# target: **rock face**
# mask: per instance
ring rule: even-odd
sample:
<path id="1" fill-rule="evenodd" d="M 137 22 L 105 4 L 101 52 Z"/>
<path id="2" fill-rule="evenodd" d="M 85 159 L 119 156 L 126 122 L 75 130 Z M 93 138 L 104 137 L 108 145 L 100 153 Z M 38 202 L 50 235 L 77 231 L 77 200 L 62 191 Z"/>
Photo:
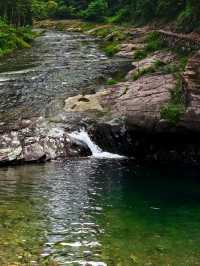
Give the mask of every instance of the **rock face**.
<path id="1" fill-rule="evenodd" d="M 110 93 L 102 97 L 102 101 L 104 104 L 104 106 L 110 106 L 112 113 L 114 117 L 124 117 L 128 121 L 130 125 L 140 127 L 149 128 L 147 129 L 155 128 L 160 122 L 160 111 L 162 106 L 169 102 L 170 98 L 170 91 L 175 87 L 176 81 L 173 75 L 153 75 L 142 77 L 136 81 L 122 83 L 110 89 Z"/>
<path id="2" fill-rule="evenodd" d="M 200 49 L 195 55 L 190 58 L 188 64 L 184 73 L 183 74 L 183 85 L 184 85 L 187 97 L 187 108 L 186 113 L 184 118 L 185 122 L 185 126 L 191 129 L 199 131 L 200 125 Z"/>
<path id="3" fill-rule="evenodd" d="M 175 61 L 175 55 L 170 52 L 161 51 L 157 51 L 150 56 L 144 59 L 139 61 L 140 62 L 133 62 L 132 64 L 134 68 L 130 71 L 129 72 L 126 77 L 126 80 L 131 80 L 133 79 L 133 75 L 139 71 L 140 70 L 145 70 L 149 68 L 154 66 L 156 62 L 161 62 L 165 64 L 170 64 L 170 63 Z"/>

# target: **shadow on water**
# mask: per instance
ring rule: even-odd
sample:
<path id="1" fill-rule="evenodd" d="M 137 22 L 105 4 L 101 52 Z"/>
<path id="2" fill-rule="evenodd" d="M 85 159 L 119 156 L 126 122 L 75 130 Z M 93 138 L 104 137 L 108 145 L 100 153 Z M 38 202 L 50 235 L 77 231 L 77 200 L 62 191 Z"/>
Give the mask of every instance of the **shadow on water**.
<path id="1" fill-rule="evenodd" d="M 135 168 L 132 162 L 128 161 L 106 160 L 84 159 L 36 166 L 29 165 L 25 166 L 4 168 L 0 169 L 0 217 L 1 222 L 0 231 L 0 254 L 1 265 L 4 265 L 5 261 L 11 263 L 24 260 L 35 261 L 43 261 L 49 257 L 57 261 L 61 265 L 82 265 L 87 261 L 101 262 L 111 266 L 121 265 L 125 266 L 134 265 L 199 265 L 200 257 L 200 239 L 199 235 L 200 227 L 200 190 L 199 169 L 182 167 L 162 167 L 158 168 L 142 167 Z"/>

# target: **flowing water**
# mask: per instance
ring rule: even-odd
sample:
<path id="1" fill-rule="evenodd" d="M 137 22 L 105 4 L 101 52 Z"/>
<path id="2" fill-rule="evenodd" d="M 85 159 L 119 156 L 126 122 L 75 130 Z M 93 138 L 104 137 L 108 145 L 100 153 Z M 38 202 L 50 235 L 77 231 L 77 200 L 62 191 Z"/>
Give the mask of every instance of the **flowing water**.
<path id="1" fill-rule="evenodd" d="M 90 149 L 93 158 L 106 159 L 125 159 L 125 157 L 117 154 L 115 154 L 108 152 L 103 151 L 100 147 L 93 142 L 86 131 L 82 129 L 83 130 L 73 132 L 69 134 L 68 134 L 72 141 L 76 142 L 77 144 L 84 145 Z"/>
<path id="2" fill-rule="evenodd" d="M 99 51 L 98 46 L 95 39 L 86 35 L 78 33 L 71 33 L 55 31 L 46 31 L 42 36 L 36 39 L 31 49 L 18 51 L 11 56 L 0 60 L 0 123 L 5 122 L 7 125 L 13 121 L 22 118 L 30 118 L 34 116 L 52 116 L 56 112 L 60 112 L 63 107 L 64 101 L 67 97 L 77 95 L 87 88 L 88 92 L 100 89 L 102 82 L 109 77 L 121 71 L 124 71 L 131 66 L 130 60 L 119 58 L 109 58 Z"/>
<path id="3" fill-rule="evenodd" d="M 133 161 L 126 160 L 115 160 L 120 156 L 104 152 L 90 140 L 86 132 L 73 132 L 71 137 L 86 144 L 91 150 L 93 156 L 85 159 L 34 165 L 4 167 L 0 169 L 0 265 L 4 266 L 31 265 L 49 266 L 62 265 L 129 266 L 134 265 L 159 266 L 163 265 L 184 266 L 200 265 L 200 192 L 199 169 L 180 167 L 175 168 L 166 166 L 161 168 L 136 167 Z M 18 52 L 0 62 L 0 116 L 1 128 L 19 118 L 43 115 L 48 116 L 53 112 L 59 112 L 66 97 L 74 95 L 80 92 L 81 88 L 99 89 L 102 79 L 108 77 L 121 68 L 127 66 L 128 62 L 118 58 L 109 59 L 98 50 L 95 40 L 82 34 L 47 31 L 44 35 L 38 38 L 35 42 L 32 49 Z"/>

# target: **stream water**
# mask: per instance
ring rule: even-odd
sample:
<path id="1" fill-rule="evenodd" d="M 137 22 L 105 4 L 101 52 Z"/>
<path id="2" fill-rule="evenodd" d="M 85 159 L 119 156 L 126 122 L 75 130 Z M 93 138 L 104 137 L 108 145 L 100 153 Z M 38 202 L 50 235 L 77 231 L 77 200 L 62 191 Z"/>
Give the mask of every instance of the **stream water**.
<path id="1" fill-rule="evenodd" d="M 91 266 L 129 266 L 133 265 L 150 266 L 187 266 L 200 265 L 200 192 L 199 169 L 183 167 L 171 167 L 163 166 L 162 168 L 136 167 L 133 162 L 126 159 L 99 159 L 91 157 L 79 160 L 69 160 L 65 162 L 53 162 L 45 164 L 4 167 L 0 168 L 0 265 L 5 266 L 27 265 L 32 266 L 80 265 Z M 50 109 L 58 113 L 62 107 L 62 102 L 66 97 L 79 93 L 81 88 L 92 88 L 99 89 L 101 81 L 127 65 L 127 61 L 119 58 L 109 59 L 98 50 L 95 40 L 82 34 L 47 31 L 44 35 L 38 38 L 35 42 L 32 49 L 18 52 L 0 62 L 0 116 L 1 128 L 19 118 L 43 115 L 47 116 L 51 115 Z M 88 139 L 88 135 L 75 133 L 71 136 L 87 143 L 95 157 L 106 157 L 103 151 Z"/>
<path id="2" fill-rule="evenodd" d="M 0 123 L 4 122 L 7 126 L 19 119 L 40 116 L 48 117 L 60 112 L 63 107 L 64 101 L 67 97 L 76 95 L 80 93 L 84 90 L 89 91 L 96 91 L 101 88 L 102 81 L 104 81 L 111 76 L 124 71 L 131 66 L 130 60 L 124 59 L 117 57 L 112 59 L 107 57 L 98 49 L 98 45 L 95 39 L 86 35 L 78 33 L 70 33 L 55 31 L 46 31 L 44 34 L 36 39 L 31 49 L 18 51 L 11 56 L 0 60 Z"/>

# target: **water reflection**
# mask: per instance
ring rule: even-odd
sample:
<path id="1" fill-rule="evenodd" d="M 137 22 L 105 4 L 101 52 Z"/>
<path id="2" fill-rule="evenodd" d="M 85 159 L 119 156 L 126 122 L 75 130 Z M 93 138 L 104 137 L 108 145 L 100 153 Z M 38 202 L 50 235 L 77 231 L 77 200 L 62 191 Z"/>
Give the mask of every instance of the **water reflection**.
<path id="1" fill-rule="evenodd" d="M 68 161 L 64 163 L 56 162 L 43 165 L 32 165 L 4 168 L 0 169 L 0 216 L 1 220 L 0 233 L 0 249 L 1 265 L 8 265 L 4 262 L 28 261 L 24 254 L 29 254 L 30 261 L 42 261 L 49 257 L 58 261 L 60 265 L 85 265 L 86 261 L 100 262 L 92 265 L 105 265 L 114 266 L 119 265 L 128 266 L 136 263 L 143 265 L 198 265 L 200 257 L 200 239 L 199 235 L 200 225 L 200 185 L 198 177 L 198 169 L 172 168 L 151 169 L 147 168 L 134 168 L 131 162 L 97 160 L 91 159 Z M 13 251 L 17 255 L 13 257 Z"/>

